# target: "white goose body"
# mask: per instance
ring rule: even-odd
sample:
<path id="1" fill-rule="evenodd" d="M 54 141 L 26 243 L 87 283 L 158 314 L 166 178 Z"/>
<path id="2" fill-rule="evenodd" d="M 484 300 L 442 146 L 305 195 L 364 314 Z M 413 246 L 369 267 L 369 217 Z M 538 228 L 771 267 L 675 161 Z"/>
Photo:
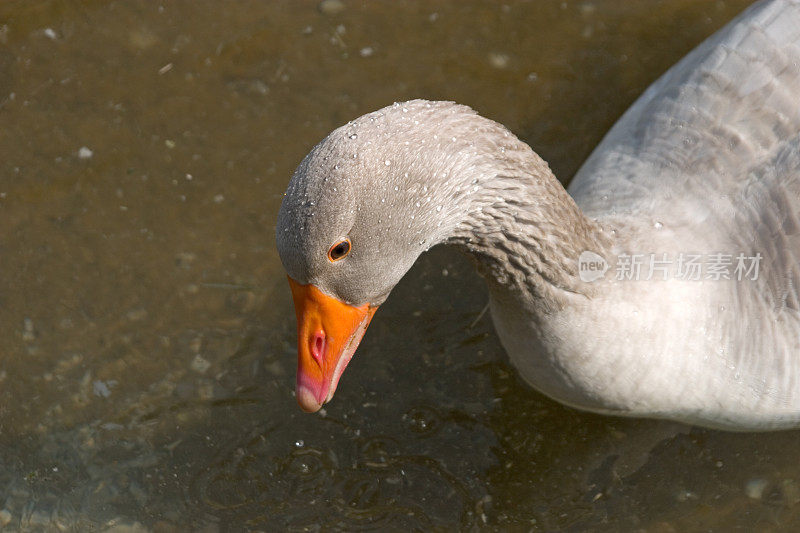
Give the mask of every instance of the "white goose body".
<path id="1" fill-rule="evenodd" d="M 291 278 L 349 304 L 379 305 L 421 252 L 440 242 L 457 245 L 474 257 L 489 286 L 491 314 L 502 344 L 525 380 L 538 390 L 568 405 L 603 413 L 670 419 L 733 431 L 800 427 L 800 58 L 800 0 L 775 0 L 756 4 L 692 52 L 651 86 L 616 124 L 573 179 L 569 197 L 537 154 L 499 125 L 455 104 L 412 101 L 366 115 L 333 132 L 308 155 L 293 177 L 279 217 L 277 237 L 282 259 Z M 582 281 L 577 258 L 586 250 L 605 258 L 611 267 L 600 280 Z M 352 245 L 352 257 L 331 265 L 314 257 L 345 236 Z M 698 281 L 678 275 L 678 262 L 699 255 L 703 269 Z M 623 268 L 625 253 L 642 261 L 639 277 Z M 731 279 L 715 280 L 709 265 L 731 260 L 724 270 Z M 759 273 L 735 271 L 738 255 Z M 649 277 L 650 253 L 661 262 Z"/>
<path id="2" fill-rule="evenodd" d="M 524 319 L 530 304 L 521 299 L 492 298 L 494 323 L 509 355 L 529 383 L 557 400 L 590 410 L 637 416 L 660 417 L 727 429 L 763 429 L 800 426 L 800 103 L 800 3 L 782 0 L 755 5 L 691 53 L 652 85 L 615 125 L 572 181 L 569 191 L 585 215 L 618 230 L 611 256 L 624 252 L 645 254 L 640 279 L 645 279 L 650 252 L 673 261 L 668 281 L 622 281 L 602 284 L 593 298 L 568 305 L 541 323 Z M 749 258 L 760 252 L 758 279 L 686 281 L 674 275 L 680 253 L 712 258 L 715 253 L 732 255 L 731 278 L 738 253 Z M 549 358 L 531 357 L 531 345 Z"/>

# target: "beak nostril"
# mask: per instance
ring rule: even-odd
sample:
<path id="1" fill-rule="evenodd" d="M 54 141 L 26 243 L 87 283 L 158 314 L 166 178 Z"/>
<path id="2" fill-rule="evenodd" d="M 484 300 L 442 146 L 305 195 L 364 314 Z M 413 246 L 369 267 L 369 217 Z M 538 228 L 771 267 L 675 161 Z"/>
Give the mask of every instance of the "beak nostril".
<path id="1" fill-rule="evenodd" d="M 322 331 L 318 331 L 312 336 L 311 343 L 311 353 L 312 357 L 316 360 L 320 367 L 324 366 L 323 365 L 323 358 L 325 347 L 326 342 L 324 333 Z"/>

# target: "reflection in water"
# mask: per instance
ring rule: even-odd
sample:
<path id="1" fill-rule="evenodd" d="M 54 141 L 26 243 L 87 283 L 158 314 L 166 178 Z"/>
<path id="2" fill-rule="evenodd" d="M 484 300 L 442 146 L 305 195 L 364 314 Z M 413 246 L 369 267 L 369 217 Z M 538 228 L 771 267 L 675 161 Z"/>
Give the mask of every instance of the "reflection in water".
<path id="1" fill-rule="evenodd" d="M 425 256 L 382 306 L 331 403 L 318 415 L 301 414 L 293 399 L 295 358 L 293 309 L 272 238 L 282 192 L 295 165 L 313 144 L 339 123 L 389 103 L 414 97 L 458 100 L 511 127 L 549 160 L 557 175 L 568 178 L 620 113 L 656 76 L 746 5 L 748 0 L 634 2 L 596 1 L 369 3 L 217 2 L 7 1 L 0 4 L 0 366 L 0 529 L 159 531 L 513 528 L 672 531 L 698 529 L 793 529 L 800 525 L 800 474 L 795 432 L 756 435 L 720 433 L 649 421 L 621 420 L 580 413 L 555 404 L 524 387 L 508 364 L 486 315 L 483 285 L 462 257 L 442 248 Z"/>

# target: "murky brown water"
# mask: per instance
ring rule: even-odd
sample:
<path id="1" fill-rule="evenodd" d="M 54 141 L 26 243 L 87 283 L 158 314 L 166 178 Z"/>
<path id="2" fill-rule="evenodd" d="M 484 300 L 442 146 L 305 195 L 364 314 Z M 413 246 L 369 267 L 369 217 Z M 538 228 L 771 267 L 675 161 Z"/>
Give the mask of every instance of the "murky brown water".
<path id="1" fill-rule="evenodd" d="M 449 250 L 435 250 L 420 261 L 381 309 L 331 403 L 320 415 L 302 415 L 294 399 L 294 312 L 274 245 L 274 223 L 282 192 L 296 163 L 325 133 L 346 120 L 395 101 L 416 97 L 458 100 L 505 124 L 534 146 L 565 182 L 620 113 L 658 74 L 738 12 L 748 1 L 589 1 L 431 2 L 284 2 L 5 0 L 0 12 L 0 529 L 175 531 L 412 529 L 731 530 L 791 530 L 800 526 L 800 449 L 797 432 L 739 435 L 584 414 L 559 406 L 524 387 L 509 366 L 486 317 L 474 323 L 486 301 L 483 285 L 466 260 Z"/>

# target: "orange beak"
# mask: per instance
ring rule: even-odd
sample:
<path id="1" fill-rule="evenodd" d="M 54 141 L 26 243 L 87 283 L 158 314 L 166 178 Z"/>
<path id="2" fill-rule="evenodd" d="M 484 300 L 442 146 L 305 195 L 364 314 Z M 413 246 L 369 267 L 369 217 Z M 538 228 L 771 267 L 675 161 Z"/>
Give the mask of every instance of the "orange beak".
<path id="1" fill-rule="evenodd" d="M 302 409 L 307 412 L 314 412 L 320 409 L 323 404 L 331 400 L 343 371 L 352 357 L 377 308 L 368 304 L 353 306 L 325 294 L 312 284 L 302 285 L 288 277 L 296 312 L 298 332 L 298 363 L 296 393 L 297 400 Z"/>

